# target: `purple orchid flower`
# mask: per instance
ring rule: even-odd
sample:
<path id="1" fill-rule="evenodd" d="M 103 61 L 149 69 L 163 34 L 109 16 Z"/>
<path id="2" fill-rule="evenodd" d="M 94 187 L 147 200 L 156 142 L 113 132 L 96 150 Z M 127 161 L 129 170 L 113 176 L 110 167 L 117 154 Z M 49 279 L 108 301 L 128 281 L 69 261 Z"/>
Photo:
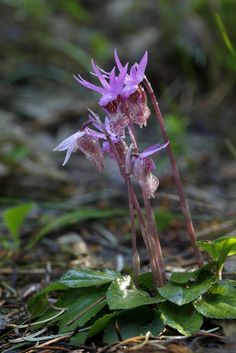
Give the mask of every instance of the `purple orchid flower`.
<path id="1" fill-rule="evenodd" d="M 97 132 L 87 128 L 83 131 L 79 131 L 65 139 L 53 150 L 56 151 L 63 151 L 67 150 L 65 159 L 63 163 L 63 167 L 67 163 L 72 153 L 78 150 L 85 154 L 88 159 L 92 160 L 98 170 L 102 172 L 104 168 L 104 160 L 100 145 L 98 141 L 99 136 Z"/>
<path id="2" fill-rule="evenodd" d="M 97 76 L 102 86 L 98 86 L 91 83 L 85 80 L 79 75 L 73 77 L 82 85 L 101 94 L 102 96 L 99 102 L 99 104 L 103 107 L 107 106 L 111 102 L 115 100 L 120 94 L 124 86 L 124 82 L 127 72 L 128 66 L 128 62 L 121 70 L 117 77 L 115 71 L 115 67 L 110 71 L 108 80 L 107 75 L 100 69 L 99 69 L 92 59 L 93 73 Z"/>
<path id="3" fill-rule="evenodd" d="M 132 156 L 131 152 L 127 152 L 127 156 L 129 160 L 126 160 L 126 168 L 134 177 L 139 184 L 141 188 L 148 198 L 152 198 L 155 197 L 155 193 L 159 185 L 159 181 L 157 177 L 151 173 L 156 167 L 154 162 L 149 156 L 160 151 L 165 148 L 166 148 L 169 142 L 165 144 L 157 144 L 152 146 L 148 148 L 138 155 L 134 155 Z"/>
<path id="4" fill-rule="evenodd" d="M 144 88 L 140 84 L 143 80 L 145 75 L 145 71 L 147 63 L 148 57 L 147 50 L 139 62 L 139 64 L 135 63 L 130 69 L 130 73 L 126 75 L 125 80 L 125 85 L 120 95 L 122 99 L 126 101 L 126 108 L 128 104 L 129 110 L 129 115 L 132 122 L 140 126 L 140 128 L 147 125 L 147 121 L 150 116 L 150 110 L 147 104 L 147 99 L 146 94 Z M 119 70 L 122 70 L 123 66 L 120 60 L 116 50 L 115 49 L 114 54 L 116 64 Z"/>
<path id="5" fill-rule="evenodd" d="M 66 154 L 65 159 L 63 163 L 63 166 L 67 163 L 70 158 L 72 153 L 77 151 L 78 147 L 78 143 L 79 139 L 86 133 L 83 131 L 78 131 L 64 140 L 56 147 L 55 147 L 53 151 L 67 151 Z"/>
<path id="6" fill-rule="evenodd" d="M 135 92 L 138 87 L 138 86 L 143 80 L 145 75 L 145 71 L 147 64 L 148 58 L 148 54 L 146 50 L 138 65 L 136 62 L 131 68 L 129 74 L 126 74 L 125 79 L 125 86 L 121 93 L 122 98 L 127 98 L 132 94 Z M 115 48 L 114 55 L 116 64 L 120 72 L 124 69 L 124 68 L 120 60 L 117 52 Z"/>
<path id="7" fill-rule="evenodd" d="M 111 141 L 115 147 L 117 152 L 119 156 L 121 161 L 123 161 L 125 157 L 126 152 L 128 148 L 124 140 L 124 135 L 115 134 L 112 129 L 113 125 L 112 125 L 110 120 L 106 117 L 105 120 L 105 128 L 110 137 Z M 115 159 L 110 143 L 107 140 L 103 142 L 102 149 L 103 153 L 108 153 L 112 159 Z"/>

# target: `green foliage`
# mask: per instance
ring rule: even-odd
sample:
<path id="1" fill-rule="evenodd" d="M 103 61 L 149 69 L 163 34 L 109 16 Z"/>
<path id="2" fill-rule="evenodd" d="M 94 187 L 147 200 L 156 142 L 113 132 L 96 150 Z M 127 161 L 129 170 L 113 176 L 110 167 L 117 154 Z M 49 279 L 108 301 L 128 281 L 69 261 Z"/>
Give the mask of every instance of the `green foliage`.
<path id="1" fill-rule="evenodd" d="M 116 272 L 108 270 L 103 271 L 83 270 L 70 270 L 59 279 L 58 283 L 63 285 L 69 288 L 82 288 L 94 286 L 100 286 L 104 284 L 109 283 L 116 280 L 117 277 L 121 276 Z"/>
<path id="2" fill-rule="evenodd" d="M 202 315 L 197 312 L 191 304 L 187 304 L 180 307 L 168 302 L 161 304 L 160 309 L 164 323 L 169 326 L 177 330 L 182 334 L 188 336 L 196 332 L 201 328 L 203 321 Z"/>
<path id="3" fill-rule="evenodd" d="M 28 304 L 28 308 L 30 311 L 33 317 L 37 317 L 42 315 L 47 311 L 48 307 L 47 302 L 48 304 L 48 293 L 55 291 L 59 291 L 66 290 L 69 288 L 61 283 L 55 282 L 42 290 L 36 295 L 29 300 Z"/>
<path id="4" fill-rule="evenodd" d="M 219 279 L 221 279 L 222 274 L 222 269 L 227 256 L 231 256 L 236 254 L 236 237 L 224 236 L 212 241 L 208 240 L 204 241 L 199 241 L 198 244 L 199 247 L 204 250 L 211 256 L 214 261 L 216 265 L 216 273 Z"/>
<path id="5" fill-rule="evenodd" d="M 191 278 L 194 278 L 195 272 L 195 271 L 191 272 L 174 272 L 171 274 L 170 281 L 179 284 L 184 284 L 188 282 Z"/>
<path id="6" fill-rule="evenodd" d="M 158 289 L 159 293 L 165 298 L 171 302 L 176 304 L 179 306 L 192 302 L 204 293 L 206 293 L 212 284 L 216 282 L 216 276 L 215 276 L 208 272 L 206 272 L 199 276 L 197 280 L 193 281 L 189 281 L 183 284 L 179 284 L 170 282 L 163 287 Z"/>
<path id="7" fill-rule="evenodd" d="M 136 309 L 123 311 L 109 323 L 105 331 L 103 339 L 105 343 L 113 343 L 121 339 L 127 339 L 133 337 L 140 336 L 144 336 L 148 332 L 155 336 L 159 335 L 164 329 L 164 325 L 160 315 L 159 311 L 155 310 L 151 310 L 147 308 L 144 307 Z"/>
<path id="8" fill-rule="evenodd" d="M 236 254 L 236 237 L 221 237 L 217 239 L 212 241 L 208 240 L 204 241 L 198 241 L 198 246 L 202 249 L 206 251 L 212 258 L 213 260 L 218 261 L 222 264 L 224 262 L 227 256 L 231 256 Z"/>
<path id="9" fill-rule="evenodd" d="M 223 280 L 215 284 L 205 296 L 199 298 L 194 304 L 196 310 L 204 316 L 209 318 L 220 319 L 236 319 L 236 281 L 227 280 Z"/>
<path id="10" fill-rule="evenodd" d="M 71 343 L 75 345 L 83 344 L 87 340 L 99 334 L 104 332 L 103 341 L 107 343 L 136 336 L 145 335 L 149 332 L 153 335 L 158 335 L 162 332 L 165 325 L 177 330 L 181 334 L 188 336 L 197 332 L 201 329 L 204 318 L 227 319 L 236 319 L 236 281 L 218 279 L 217 274 L 219 263 L 228 256 L 235 254 L 235 238 L 223 237 L 211 242 L 201 242 L 203 248 L 211 254 L 214 260 L 201 268 L 191 272 L 172 273 L 169 282 L 160 288 L 154 289 L 151 272 L 139 275 L 139 288 L 136 288 L 132 277 L 107 270 L 101 271 L 71 269 L 61 277 L 57 282 L 53 283 L 31 299 L 29 303 L 29 308 L 35 320 L 30 326 L 37 329 L 45 325 L 57 327 L 59 334 L 71 333 Z M 49 305 L 48 294 L 60 296 L 54 305 Z"/>
<path id="11" fill-rule="evenodd" d="M 27 216 L 32 209 L 34 205 L 35 204 L 29 203 L 27 204 L 22 204 L 18 206 L 12 207 L 5 210 L 3 214 L 3 218 L 4 224 L 11 235 L 13 240 L 13 245 L 16 250 L 20 247 L 20 234 L 21 228 Z"/>
<path id="12" fill-rule="evenodd" d="M 30 249 L 39 241 L 44 237 L 50 232 L 81 222 L 86 221 L 90 219 L 98 219 L 103 218 L 101 219 L 108 218 L 118 216 L 123 216 L 127 215 L 127 211 L 124 209 L 117 209 L 115 208 L 107 210 L 103 210 L 95 208 L 84 207 L 80 207 L 78 210 L 70 212 L 54 219 L 46 222 L 36 234 L 33 240 L 28 244 L 28 248 Z"/>
<path id="13" fill-rule="evenodd" d="M 227 47 L 228 50 L 230 54 L 229 59 L 228 57 L 229 64 L 232 68 L 232 69 L 236 71 L 236 49 L 233 45 L 231 40 L 226 30 L 223 22 L 221 17 L 218 12 L 217 14 L 215 14 L 216 23 L 217 23 L 219 29 L 226 47 Z"/>
<path id="14" fill-rule="evenodd" d="M 111 310 L 129 309 L 145 305 L 155 304 L 166 300 L 158 294 L 152 297 L 145 291 L 136 288 L 132 279 L 130 276 L 124 276 L 120 278 L 118 278 L 113 282 L 108 289 L 107 294 L 108 305 Z"/>
<path id="15" fill-rule="evenodd" d="M 46 321 L 51 325 L 57 324 L 59 328 L 59 333 L 67 333 L 72 331 L 76 328 L 82 327 L 103 308 L 106 304 L 105 295 L 106 291 L 106 287 L 101 287 L 94 290 L 87 288 L 70 289 L 65 292 L 58 300 L 53 307 L 49 308 L 35 323 L 37 327 L 41 326 Z M 56 314 L 61 313 L 61 316 Z"/>

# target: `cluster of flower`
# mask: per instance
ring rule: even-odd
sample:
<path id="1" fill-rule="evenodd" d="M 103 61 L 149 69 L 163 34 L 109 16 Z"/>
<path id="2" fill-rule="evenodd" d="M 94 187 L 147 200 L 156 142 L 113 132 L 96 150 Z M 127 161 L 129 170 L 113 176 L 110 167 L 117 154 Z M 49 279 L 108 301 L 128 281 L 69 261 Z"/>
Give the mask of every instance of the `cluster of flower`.
<path id="1" fill-rule="evenodd" d="M 100 172 L 104 169 L 104 154 L 108 153 L 112 159 L 116 159 L 121 171 L 122 176 L 127 175 L 133 176 L 147 196 L 148 198 L 153 197 L 159 183 L 157 177 L 152 174 L 155 167 L 155 162 L 149 157 L 153 154 L 166 147 L 168 143 L 164 144 L 159 144 L 152 146 L 140 153 L 137 144 L 134 126 L 142 127 L 147 125 L 147 121 L 150 115 L 150 111 L 147 105 L 147 97 L 142 82 L 145 77 L 145 72 L 148 56 L 146 51 L 139 63 L 133 64 L 128 72 L 128 63 L 123 66 L 115 49 L 114 55 L 116 64 L 110 72 L 107 72 L 98 67 L 92 59 L 93 74 L 100 82 L 101 86 L 95 85 L 83 79 L 80 75 L 74 78 L 82 85 L 101 94 L 102 96 L 98 103 L 103 109 L 106 115 L 103 123 L 98 115 L 90 110 L 88 119 L 83 125 L 82 129 L 77 132 L 66 139 L 55 148 L 56 151 L 67 151 L 63 165 L 65 165 L 73 152 L 79 150 L 87 156 L 95 165 Z M 127 136 L 129 136 L 129 143 L 127 143 Z"/>

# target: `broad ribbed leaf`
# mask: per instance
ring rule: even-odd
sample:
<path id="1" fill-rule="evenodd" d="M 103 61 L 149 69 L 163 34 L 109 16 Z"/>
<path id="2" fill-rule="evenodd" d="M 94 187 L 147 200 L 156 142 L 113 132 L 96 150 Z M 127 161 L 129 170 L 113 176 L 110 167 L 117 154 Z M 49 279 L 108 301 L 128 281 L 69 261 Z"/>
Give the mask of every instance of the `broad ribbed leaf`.
<path id="1" fill-rule="evenodd" d="M 63 291 L 68 289 L 65 285 L 55 282 L 53 283 L 52 283 L 47 287 L 43 289 L 37 294 L 30 299 L 28 303 L 28 308 L 34 318 L 38 317 L 42 315 L 47 311 L 48 307 L 48 293 L 52 292 L 53 291 Z"/>
<path id="2" fill-rule="evenodd" d="M 105 343 L 113 343 L 120 339 L 126 339 L 138 336 L 144 336 L 147 332 L 151 332 L 152 335 L 156 336 L 162 332 L 164 328 L 163 322 L 160 316 L 160 312 L 156 310 L 150 310 L 146 307 L 142 307 L 122 312 L 110 322 L 105 330 L 104 336 L 103 338 Z M 122 337 L 117 336 L 119 331 L 119 335 Z"/>
<path id="3" fill-rule="evenodd" d="M 158 289 L 158 290 L 162 297 L 166 298 L 167 300 L 180 306 L 191 302 L 199 297 L 199 296 L 208 291 L 212 284 L 216 282 L 216 278 L 210 273 L 204 272 L 206 273 L 201 274 L 197 280 L 193 282 L 188 282 L 184 284 L 180 284 L 169 282 L 164 286 Z"/>
<path id="4" fill-rule="evenodd" d="M 80 345 L 86 342 L 87 339 L 94 336 L 105 329 L 109 323 L 112 319 L 113 318 L 119 314 L 118 312 L 112 312 L 114 313 L 106 314 L 104 315 L 99 318 L 91 325 L 90 326 L 88 322 L 89 327 L 76 334 L 70 339 L 70 343 L 74 345 Z"/>
<path id="5" fill-rule="evenodd" d="M 182 284 L 187 283 L 190 279 L 194 277 L 195 272 L 173 272 L 171 275 L 170 279 L 172 283 L 173 282 L 175 283 Z"/>
<path id="6" fill-rule="evenodd" d="M 48 325 L 55 324 L 59 327 L 59 333 L 64 333 L 72 331 L 76 328 L 84 325 L 100 311 L 107 303 L 105 295 L 108 287 L 104 286 L 99 288 L 94 289 L 92 288 L 70 289 L 63 294 L 55 304 L 53 308 L 49 309 L 45 314 L 38 319 L 39 324 L 45 321 Z M 57 314 L 61 312 L 59 316 Z"/>
<path id="7" fill-rule="evenodd" d="M 165 324 L 177 330 L 182 334 L 188 336 L 196 332 L 201 328 L 203 320 L 202 315 L 197 312 L 191 304 L 187 304 L 180 307 L 174 304 L 167 302 L 161 304 L 160 309 L 162 315 L 161 316 Z"/>
<path id="8" fill-rule="evenodd" d="M 109 283 L 116 279 L 116 278 L 120 276 L 120 274 L 116 272 L 108 270 L 100 271 L 88 270 L 80 270 L 72 269 L 67 272 L 59 279 L 58 283 L 62 284 L 70 288 L 78 288 L 94 286 L 100 286 L 104 284 Z"/>
<path id="9" fill-rule="evenodd" d="M 204 241 L 198 241 L 198 243 L 199 247 L 206 251 L 215 261 L 219 261 L 222 263 L 224 262 L 227 256 L 231 256 L 236 254 L 236 238 L 235 236 L 233 237 L 221 237 L 217 239 L 212 241 L 208 240 Z"/>
<path id="10" fill-rule="evenodd" d="M 194 304 L 196 310 L 206 317 L 218 319 L 236 319 L 236 281 L 227 280 L 223 280 L 218 283 L 212 287 L 209 294 L 204 297 L 197 300 Z"/>
<path id="11" fill-rule="evenodd" d="M 140 306 L 158 303 L 166 300 L 158 294 L 154 297 L 152 297 L 145 291 L 136 288 L 131 277 L 129 276 L 124 276 L 117 279 L 112 283 L 108 289 L 107 294 L 108 305 L 111 310 L 128 309 L 134 308 Z"/>

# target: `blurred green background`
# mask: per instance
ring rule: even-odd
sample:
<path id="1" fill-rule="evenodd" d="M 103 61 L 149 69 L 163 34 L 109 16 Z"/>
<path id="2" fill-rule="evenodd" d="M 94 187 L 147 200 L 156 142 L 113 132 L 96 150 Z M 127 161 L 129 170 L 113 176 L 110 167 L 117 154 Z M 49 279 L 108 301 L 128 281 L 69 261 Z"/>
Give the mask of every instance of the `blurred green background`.
<path id="1" fill-rule="evenodd" d="M 205 182 L 207 178 L 216 178 L 216 169 L 226 161 L 235 161 L 235 148 L 234 144 L 236 103 L 235 97 L 236 57 L 236 31 L 235 27 L 236 13 L 236 2 L 232 0 L 113 0 L 109 1 L 49 0 L 0 0 L 1 31 L 0 36 L 0 104 L 0 178 L 1 196 L 10 199 L 56 200 L 73 195 L 79 183 L 80 195 L 89 184 L 91 192 L 100 184 L 90 164 L 80 157 L 79 162 L 73 157 L 69 167 L 61 169 L 62 154 L 52 153 L 52 149 L 59 141 L 77 130 L 87 116 L 86 107 L 99 111 L 95 94 L 78 85 L 73 78 L 73 74 L 79 73 L 88 78 L 89 74 L 91 56 L 105 69 L 109 69 L 113 63 L 113 51 L 116 47 L 122 60 L 131 62 L 138 61 L 147 48 L 149 55 L 147 74 L 158 96 L 176 152 L 183 160 L 183 167 L 186 171 L 198 176 L 197 181 Z M 147 129 L 142 138 L 142 143 L 148 143 L 153 131 Z M 200 167 L 195 157 L 200 157 Z M 218 156 L 220 161 L 214 164 Z"/>

